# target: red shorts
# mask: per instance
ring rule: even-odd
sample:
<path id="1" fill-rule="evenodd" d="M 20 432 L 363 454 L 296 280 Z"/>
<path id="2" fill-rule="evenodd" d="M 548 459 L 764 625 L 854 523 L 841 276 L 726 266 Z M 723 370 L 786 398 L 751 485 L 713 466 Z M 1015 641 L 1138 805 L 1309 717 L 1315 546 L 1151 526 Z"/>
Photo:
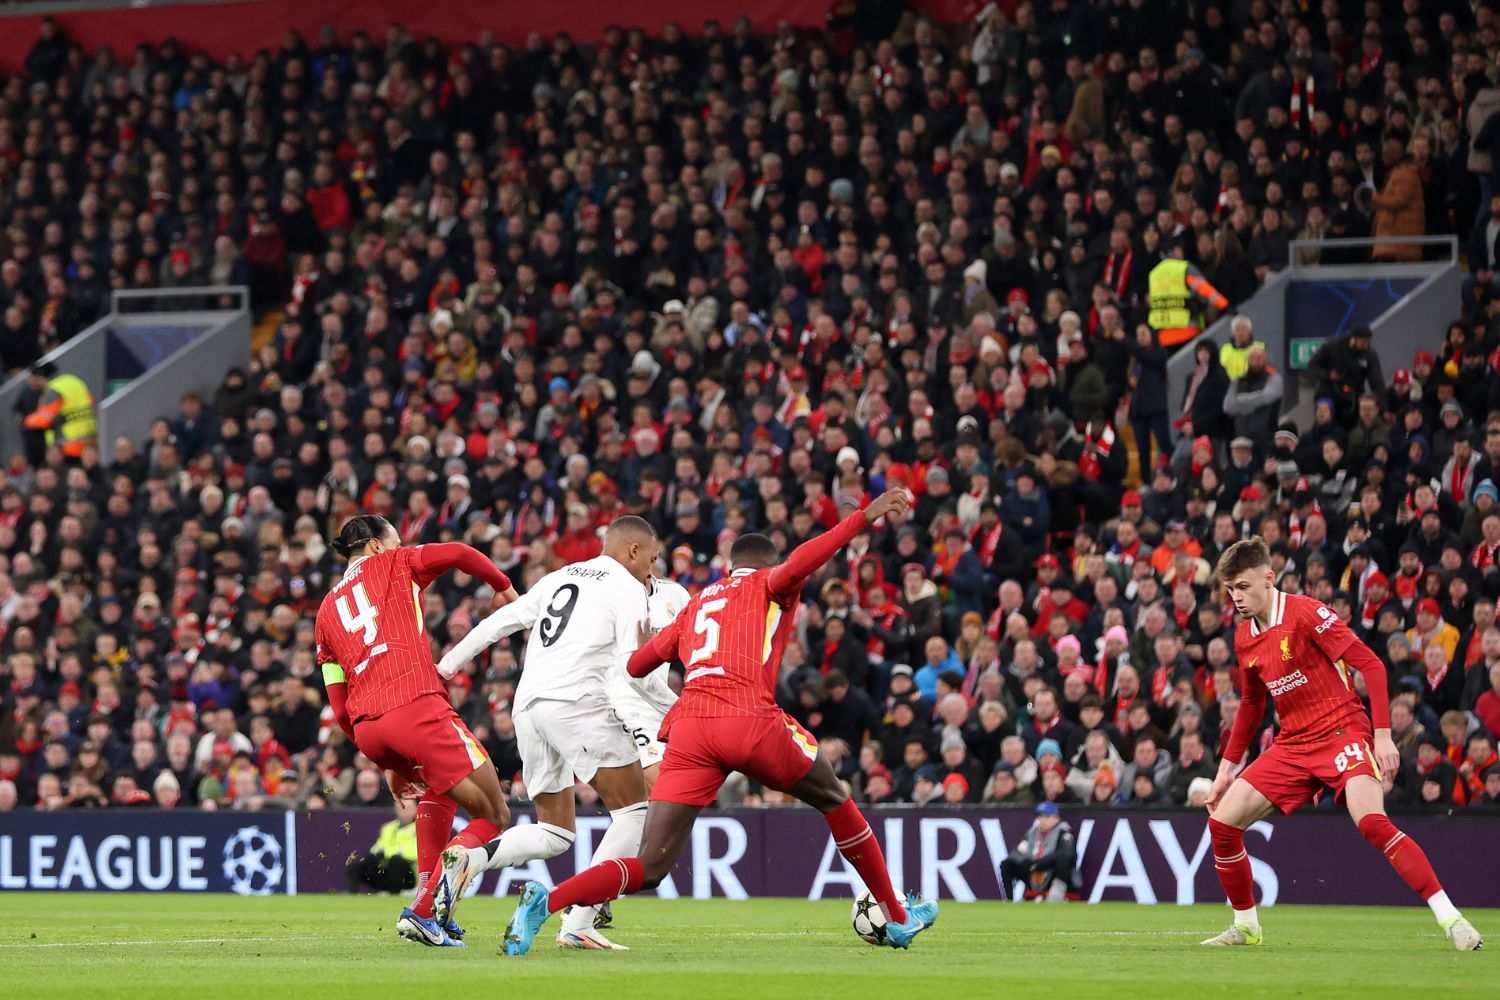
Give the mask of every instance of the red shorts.
<path id="1" fill-rule="evenodd" d="M 661 768 L 649 798 L 699 807 L 714 803 L 720 787 L 729 773 L 737 771 L 767 787 L 787 792 L 805 777 L 815 761 L 818 747 L 813 736 L 784 712 L 762 717 L 674 718 Z"/>
<path id="2" fill-rule="evenodd" d="M 356 746 L 381 768 L 395 771 L 423 784 L 434 794 L 445 793 L 488 761 L 486 752 L 445 698 L 436 694 L 428 694 L 409 704 L 374 718 L 362 719 L 354 724 Z"/>
<path id="3" fill-rule="evenodd" d="M 1353 777 L 1364 775 L 1381 778 L 1373 752 L 1371 730 L 1367 721 L 1364 725 L 1353 723 L 1320 741 L 1292 744 L 1277 742 L 1248 766 L 1240 775 L 1285 815 L 1310 801 L 1325 786 L 1334 789 L 1337 797 L 1342 797 L 1345 785 Z"/>

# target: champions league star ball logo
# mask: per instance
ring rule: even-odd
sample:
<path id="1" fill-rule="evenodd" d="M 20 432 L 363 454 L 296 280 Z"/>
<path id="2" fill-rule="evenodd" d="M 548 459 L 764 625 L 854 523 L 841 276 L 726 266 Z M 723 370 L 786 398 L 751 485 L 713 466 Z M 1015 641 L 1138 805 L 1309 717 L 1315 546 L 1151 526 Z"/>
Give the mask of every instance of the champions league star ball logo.
<path id="1" fill-rule="evenodd" d="M 282 852 L 278 841 L 256 826 L 240 828 L 225 844 L 223 852 L 223 873 L 233 892 L 243 895 L 268 895 L 279 886 L 283 877 Z"/>

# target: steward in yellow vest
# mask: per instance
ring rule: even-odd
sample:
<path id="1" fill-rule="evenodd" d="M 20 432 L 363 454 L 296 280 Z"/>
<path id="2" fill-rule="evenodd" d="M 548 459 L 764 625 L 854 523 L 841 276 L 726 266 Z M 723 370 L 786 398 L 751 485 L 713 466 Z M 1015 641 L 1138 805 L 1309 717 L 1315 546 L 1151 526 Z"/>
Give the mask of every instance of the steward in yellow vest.
<path id="1" fill-rule="evenodd" d="M 81 458 L 85 446 L 95 440 L 97 433 L 97 422 L 92 394 L 81 378 L 71 374 L 58 374 L 55 364 L 46 362 L 33 367 L 32 376 L 47 379 L 38 409 L 24 419 L 23 426 L 31 430 L 45 430 L 48 447 L 58 442 L 65 457 L 73 459 Z"/>
<path id="2" fill-rule="evenodd" d="M 1184 248 L 1179 241 L 1169 255 L 1154 267 L 1148 275 L 1148 324 L 1158 332 L 1161 347 L 1175 347 L 1193 340 L 1201 332 L 1194 298 L 1199 297 L 1221 311 L 1229 306 L 1228 300 L 1210 284 L 1199 269 L 1186 261 Z"/>

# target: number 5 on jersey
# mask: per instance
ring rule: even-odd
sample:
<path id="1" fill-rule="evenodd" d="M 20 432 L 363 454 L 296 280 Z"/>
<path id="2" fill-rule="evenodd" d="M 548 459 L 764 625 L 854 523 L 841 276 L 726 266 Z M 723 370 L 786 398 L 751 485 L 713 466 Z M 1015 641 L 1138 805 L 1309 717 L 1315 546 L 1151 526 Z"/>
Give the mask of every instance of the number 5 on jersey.
<path id="1" fill-rule="evenodd" d="M 362 640 L 367 647 L 374 643 L 377 633 L 378 608 L 369 601 L 362 581 L 355 583 L 348 594 L 340 595 L 335 602 L 342 624 L 349 633 L 363 632 Z M 352 595 L 352 609 L 349 601 Z"/>
<path id="2" fill-rule="evenodd" d="M 698 609 L 694 624 L 694 633 L 703 637 L 703 643 L 691 653 L 688 663 L 689 667 L 707 659 L 716 651 L 720 632 L 720 625 L 712 616 L 726 606 L 728 602 L 724 597 L 704 602 Z"/>

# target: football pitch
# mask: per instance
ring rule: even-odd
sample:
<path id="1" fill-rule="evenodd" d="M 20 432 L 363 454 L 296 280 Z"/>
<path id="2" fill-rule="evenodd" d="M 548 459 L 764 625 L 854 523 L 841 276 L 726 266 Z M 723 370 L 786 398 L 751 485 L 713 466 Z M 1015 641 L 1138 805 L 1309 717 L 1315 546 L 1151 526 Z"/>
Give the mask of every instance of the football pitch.
<path id="1" fill-rule="evenodd" d="M 551 945 L 557 922 L 549 922 L 532 954 L 520 959 L 497 956 L 500 933 L 515 901 L 476 896 L 458 911 L 470 943 L 466 949 L 429 949 L 396 939 L 392 927 L 399 906 L 393 898 L 336 896 L 258 897 L 6 892 L 0 895 L 0 997 L 290 998 L 456 996 L 652 998 L 764 997 L 944 998 L 1061 996 L 1091 986 L 1115 997 L 1287 996 L 1314 997 L 1490 995 L 1500 977 L 1496 951 L 1454 952 L 1424 908 L 1277 907 L 1263 913 L 1268 942 L 1260 948 L 1202 950 L 1197 941 L 1225 927 L 1228 910 L 1221 906 L 944 904 L 939 922 L 904 953 L 865 945 L 851 932 L 848 902 L 627 900 L 617 904 L 614 939 L 632 947 L 631 953 L 560 952 Z M 1500 951 L 1500 910 L 1467 915 Z"/>

